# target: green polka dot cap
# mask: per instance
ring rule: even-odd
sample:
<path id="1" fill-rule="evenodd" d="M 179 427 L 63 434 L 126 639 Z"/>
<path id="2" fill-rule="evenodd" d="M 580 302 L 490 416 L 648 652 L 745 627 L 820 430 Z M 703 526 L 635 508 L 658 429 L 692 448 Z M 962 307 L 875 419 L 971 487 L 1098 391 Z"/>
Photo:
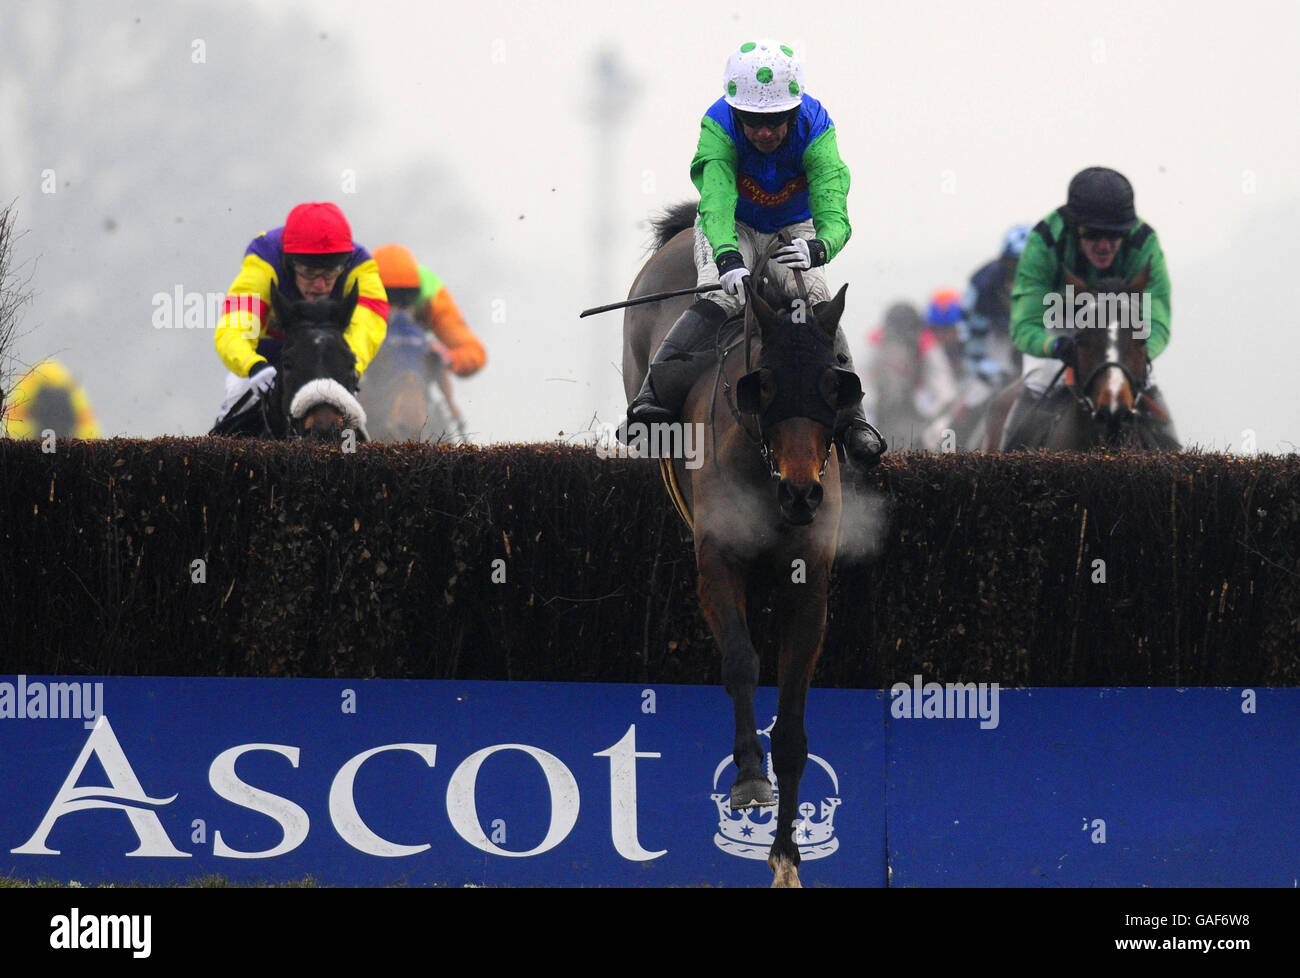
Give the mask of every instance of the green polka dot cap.
<path id="1" fill-rule="evenodd" d="M 733 107 L 745 112 L 784 112 L 796 107 L 801 103 L 804 89 L 802 65 L 791 47 L 770 39 L 745 42 L 728 58 L 724 78 L 724 100 Z"/>

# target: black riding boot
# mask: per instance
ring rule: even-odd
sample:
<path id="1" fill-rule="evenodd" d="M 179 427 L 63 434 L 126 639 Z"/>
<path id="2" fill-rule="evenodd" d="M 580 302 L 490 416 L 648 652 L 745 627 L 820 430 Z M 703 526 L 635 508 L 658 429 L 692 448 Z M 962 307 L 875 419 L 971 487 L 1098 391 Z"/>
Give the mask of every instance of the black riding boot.
<path id="1" fill-rule="evenodd" d="M 836 419 L 834 436 L 850 460 L 865 469 L 877 464 L 888 446 L 883 436 L 867 422 L 862 404 L 860 400 L 849 407 L 841 409 Z M 852 362 L 847 340 L 842 329 L 837 328 L 834 347 L 836 358 L 841 368 L 856 372 Z"/>
<path id="2" fill-rule="evenodd" d="M 710 300 L 699 300 L 681 315 L 665 337 L 654 357 L 640 391 L 627 407 L 627 424 L 671 423 L 678 420 L 686 398 L 699 375 L 701 367 L 712 361 L 718 327 L 727 319 L 726 310 Z"/>
<path id="3" fill-rule="evenodd" d="M 1158 387 L 1153 384 L 1146 387 L 1142 392 L 1142 400 L 1152 402 L 1156 410 L 1143 410 L 1139 407 L 1143 421 L 1148 430 L 1149 437 L 1144 437 L 1143 443 L 1152 442 L 1157 449 L 1168 451 L 1179 451 L 1181 446 L 1166 404 Z"/>

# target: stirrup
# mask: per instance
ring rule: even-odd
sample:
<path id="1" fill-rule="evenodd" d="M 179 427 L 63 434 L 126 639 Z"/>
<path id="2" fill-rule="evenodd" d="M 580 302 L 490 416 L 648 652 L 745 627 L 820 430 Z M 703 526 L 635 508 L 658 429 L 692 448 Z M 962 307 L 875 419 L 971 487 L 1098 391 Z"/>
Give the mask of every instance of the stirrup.
<path id="1" fill-rule="evenodd" d="M 671 411 L 663 406 L 651 378 L 651 374 L 648 370 L 641 390 L 628 405 L 625 426 L 636 423 L 646 424 L 667 423 L 676 420 Z"/>
<path id="2" fill-rule="evenodd" d="M 671 423 L 677 420 L 676 416 L 668 409 L 663 407 L 652 394 L 638 404 L 635 399 L 629 406 L 627 412 L 627 424 L 639 423 L 647 425 L 662 423 Z"/>
<path id="3" fill-rule="evenodd" d="M 879 430 L 864 418 L 850 418 L 833 436 L 844 455 L 865 467 L 871 467 L 878 463 L 888 449 L 888 443 Z M 869 433 L 876 442 L 876 446 L 868 450 L 853 450 L 849 445 L 859 439 L 851 439 L 850 434 L 856 431 Z"/>

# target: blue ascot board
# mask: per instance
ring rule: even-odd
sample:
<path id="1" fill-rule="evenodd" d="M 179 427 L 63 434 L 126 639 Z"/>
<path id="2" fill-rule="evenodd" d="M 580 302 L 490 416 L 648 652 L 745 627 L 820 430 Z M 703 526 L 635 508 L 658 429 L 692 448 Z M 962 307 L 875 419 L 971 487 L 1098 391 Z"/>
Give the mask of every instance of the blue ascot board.
<path id="1" fill-rule="evenodd" d="M 165 884 L 216 873 L 238 884 L 310 879 L 337 886 L 763 886 L 775 809 L 733 815 L 724 804 L 732 781 L 730 700 L 717 687 L 471 682 L 0 676 L 0 873 L 17 878 Z M 1292 886 L 1300 868 L 1293 813 L 1300 808 L 1300 689 L 1005 689 L 958 706 L 918 682 L 893 691 L 813 689 L 808 706 L 809 761 L 800 794 L 801 877 L 812 886 Z M 758 724 L 767 729 L 775 712 L 775 689 L 758 693 Z"/>
<path id="2" fill-rule="evenodd" d="M 1300 844 L 1295 817 L 1300 807 L 1300 688 L 1021 688 L 1002 691 L 999 727 L 987 731 L 960 721 L 890 720 L 888 794 L 890 858 L 895 886 L 1120 887 L 1295 887 L 1300 876 Z"/>
<path id="3" fill-rule="evenodd" d="M 121 678 L 81 679 L 102 684 L 103 718 L 0 718 L 1 870 L 18 878 L 163 883 L 217 873 L 237 883 L 312 878 L 324 885 L 583 886 L 760 885 L 771 881 L 765 862 L 775 808 L 743 818 L 718 809 L 732 784 L 730 700 L 720 687 L 481 682 Z M 814 809 L 805 830 L 816 850 L 805 864 L 808 881 L 837 886 L 883 886 L 884 778 L 882 698 L 874 692 L 823 690 L 807 722 L 813 752 L 802 792 Z M 0 677 L 30 702 L 33 689 L 72 681 L 66 677 Z M 775 712 L 776 690 L 762 689 L 757 714 L 766 727 Z"/>

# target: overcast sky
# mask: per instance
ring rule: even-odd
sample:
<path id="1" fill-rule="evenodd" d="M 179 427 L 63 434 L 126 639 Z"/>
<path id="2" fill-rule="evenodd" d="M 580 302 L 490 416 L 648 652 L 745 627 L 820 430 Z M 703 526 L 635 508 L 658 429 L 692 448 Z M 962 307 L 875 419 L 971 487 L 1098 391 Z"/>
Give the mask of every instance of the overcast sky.
<path id="1" fill-rule="evenodd" d="M 687 175 L 702 113 L 719 94 L 725 58 L 740 41 L 774 35 L 803 54 L 808 90 L 829 108 L 853 181 L 849 204 L 854 237 L 828 271 L 833 286 L 850 282 L 845 324 L 856 353 L 888 302 L 964 283 L 1014 222 L 1034 222 L 1063 201 L 1069 178 L 1085 165 L 1112 165 L 1133 180 L 1139 213 L 1160 232 L 1173 283 L 1172 341 L 1156 370 L 1185 442 L 1238 450 L 1248 428 L 1262 451 L 1291 451 L 1300 441 L 1294 270 L 1300 265 L 1300 5 L 1292 1 L 1223 4 L 1181 2 L 817 4 L 444 3 L 262 2 L 174 5 L 109 2 L 98 4 L 8 4 L 0 37 L 0 186 L 16 206 L 36 298 L 24 314 L 21 359 L 57 354 L 82 378 L 106 434 L 202 433 L 221 399 L 223 370 L 207 330 L 169 332 L 150 325 L 157 293 L 224 291 L 251 236 L 279 224 L 297 201 L 328 198 L 342 205 L 363 245 L 400 241 L 441 274 L 490 352 L 486 370 L 457 388 L 479 442 L 551 439 L 621 415 L 621 313 L 578 320 L 582 308 L 623 298 L 644 257 L 647 215 L 694 192 Z M 623 124 L 598 126 L 595 109 L 602 94 L 623 105 Z M 611 54 L 623 81 L 600 82 L 599 52 Z M 42 184 L 55 170 L 57 193 Z"/>

